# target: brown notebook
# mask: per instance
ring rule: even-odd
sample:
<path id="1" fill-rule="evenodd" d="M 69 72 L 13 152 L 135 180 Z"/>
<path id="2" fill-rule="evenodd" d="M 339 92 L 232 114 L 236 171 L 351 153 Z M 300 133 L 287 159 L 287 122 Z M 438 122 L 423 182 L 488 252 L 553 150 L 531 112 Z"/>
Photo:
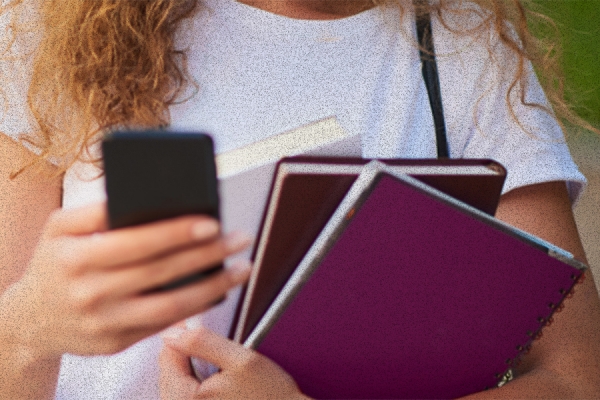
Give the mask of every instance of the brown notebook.
<path id="1" fill-rule="evenodd" d="M 309 249 L 360 173 L 362 169 L 370 160 L 357 158 L 298 156 L 282 159 L 278 164 L 253 255 L 254 265 L 253 275 L 241 296 L 229 336 L 239 342 L 245 341 Z M 409 175 L 492 216 L 496 211 L 506 174 L 505 168 L 495 161 L 472 159 L 391 159 L 382 161 L 399 173 Z"/>

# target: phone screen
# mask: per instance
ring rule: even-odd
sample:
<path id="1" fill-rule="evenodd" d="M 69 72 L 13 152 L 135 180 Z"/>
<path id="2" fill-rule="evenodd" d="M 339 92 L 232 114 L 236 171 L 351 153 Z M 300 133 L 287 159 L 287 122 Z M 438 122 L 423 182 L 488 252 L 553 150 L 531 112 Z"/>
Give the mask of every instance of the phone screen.
<path id="1" fill-rule="evenodd" d="M 204 214 L 219 219 L 219 203 L 213 141 L 209 135 L 195 132 L 185 133 L 162 131 L 122 131 L 109 134 L 104 138 L 102 145 L 110 230 L 193 214 Z M 222 264 L 208 271 L 204 271 L 157 289 L 161 290 L 172 289 L 203 278 L 220 269 Z"/>

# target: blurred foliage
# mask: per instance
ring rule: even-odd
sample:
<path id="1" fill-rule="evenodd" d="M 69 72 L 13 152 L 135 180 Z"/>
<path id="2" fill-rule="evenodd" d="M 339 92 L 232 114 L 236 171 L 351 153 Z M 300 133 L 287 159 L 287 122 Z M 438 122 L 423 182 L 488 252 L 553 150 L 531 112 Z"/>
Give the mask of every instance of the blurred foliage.
<path id="1" fill-rule="evenodd" d="M 567 95 L 567 99 L 575 105 L 577 113 L 582 117 L 595 124 L 600 124 L 600 0 L 535 0 L 536 4 L 540 6 L 540 11 L 552 18 L 557 23 L 562 39 L 564 62 L 564 68 L 567 85 L 571 92 Z M 538 26 L 531 29 L 543 35 L 551 31 L 546 28 Z"/>

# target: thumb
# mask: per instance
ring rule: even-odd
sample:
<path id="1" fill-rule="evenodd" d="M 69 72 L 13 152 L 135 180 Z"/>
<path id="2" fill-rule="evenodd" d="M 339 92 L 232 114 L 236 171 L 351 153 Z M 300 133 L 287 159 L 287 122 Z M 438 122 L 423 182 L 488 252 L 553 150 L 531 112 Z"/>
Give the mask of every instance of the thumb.
<path id="1" fill-rule="evenodd" d="M 235 368 L 239 365 L 244 363 L 254 356 L 254 351 L 245 348 L 241 345 L 213 332 L 207 328 L 201 327 L 200 329 L 179 332 L 178 338 L 173 338 L 173 336 L 163 338 L 166 345 L 171 346 L 180 352 L 189 356 L 196 357 L 208 362 L 223 370 Z"/>
<path id="2" fill-rule="evenodd" d="M 164 346 L 159 355 L 159 365 L 160 369 L 159 384 L 161 399 L 192 399 L 199 390 L 200 386 L 200 382 L 195 379 L 190 366 L 189 359 L 187 356 L 174 349 L 169 346 Z"/>
<path id="3" fill-rule="evenodd" d="M 171 346 L 164 346 L 159 357 L 159 363 L 163 366 L 169 366 L 178 376 L 192 376 L 193 374 L 189 358 L 186 354 L 179 351 Z M 160 335 L 166 345 L 167 340 L 178 338 L 186 330 L 184 325 L 178 323 L 163 331 Z"/>

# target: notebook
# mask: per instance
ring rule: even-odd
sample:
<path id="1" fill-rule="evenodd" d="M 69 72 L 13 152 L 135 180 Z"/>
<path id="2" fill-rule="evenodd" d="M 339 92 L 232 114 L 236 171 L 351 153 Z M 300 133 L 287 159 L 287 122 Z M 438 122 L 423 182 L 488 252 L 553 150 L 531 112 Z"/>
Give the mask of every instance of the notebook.
<path id="1" fill-rule="evenodd" d="M 368 160 L 359 158 L 339 157 L 316 157 L 298 156 L 283 159 L 279 162 L 273 182 L 270 196 L 253 256 L 254 263 L 253 274 L 248 285 L 243 292 L 229 336 L 241 343 L 245 340 L 281 289 L 342 200 Z M 492 215 L 496 210 L 506 174 L 505 168 L 493 160 L 472 160 L 395 159 L 382 161 L 396 172 L 408 174 Z"/>
<path id="2" fill-rule="evenodd" d="M 226 233 L 238 230 L 255 237 L 260 229 L 262 214 L 270 193 L 270 187 L 277 162 L 286 157 L 302 154 L 309 154 L 315 156 L 333 156 L 356 157 L 361 155 L 361 136 L 343 129 L 335 117 L 328 117 L 308 124 L 268 136 L 264 139 L 232 150 L 220 152 L 215 159 L 218 176 L 222 232 Z M 190 329 L 205 326 L 224 336 L 228 335 L 238 302 L 240 291 L 240 286 L 229 291 L 224 302 L 202 314 L 188 319 L 186 323 Z M 198 377 L 202 378 L 212 374 L 214 368 L 192 358 L 194 370 Z M 251 258 L 251 249 L 226 260 L 226 266 L 233 258 Z"/>
<path id="3" fill-rule="evenodd" d="M 582 274 L 585 266 L 564 250 L 508 225 L 413 178 L 397 174 L 381 163 L 371 162 L 363 171 L 267 312 L 244 344 L 268 356 L 294 377 L 303 393 L 316 398 L 456 398 L 493 387 L 527 348 Z"/>

